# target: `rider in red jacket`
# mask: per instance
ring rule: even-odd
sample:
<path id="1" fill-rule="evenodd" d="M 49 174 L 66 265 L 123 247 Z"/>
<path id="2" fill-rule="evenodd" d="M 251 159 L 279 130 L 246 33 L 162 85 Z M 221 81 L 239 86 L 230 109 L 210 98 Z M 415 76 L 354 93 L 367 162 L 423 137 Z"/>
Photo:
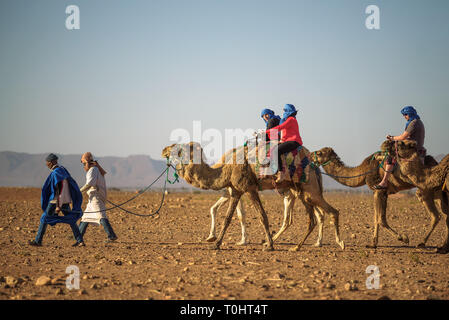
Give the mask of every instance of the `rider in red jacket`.
<path id="1" fill-rule="evenodd" d="M 290 104 L 286 104 L 284 107 L 284 114 L 282 119 L 279 125 L 266 131 L 270 139 L 277 139 L 278 132 L 280 131 L 281 135 L 280 143 L 278 146 L 278 168 L 280 168 L 278 178 L 275 182 L 280 182 L 283 178 L 282 164 L 281 155 L 287 153 L 296 149 L 303 144 L 302 139 L 299 132 L 299 126 L 296 117 L 297 111 L 294 106 Z"/>

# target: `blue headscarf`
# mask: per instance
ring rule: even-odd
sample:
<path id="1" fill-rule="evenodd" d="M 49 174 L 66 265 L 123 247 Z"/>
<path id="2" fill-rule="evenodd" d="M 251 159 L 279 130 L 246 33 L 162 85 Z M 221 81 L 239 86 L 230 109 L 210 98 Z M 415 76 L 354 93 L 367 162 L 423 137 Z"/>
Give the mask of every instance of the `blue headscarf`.
<path id="1" fill-rule="evenodd" d="M 263 109 L 261 113 L 261 116 L 267 125 L 268 125 L 268 121 L 263 118 L 263 116 L 267 114 L 269 115 L 269 119 L 274 119 L 272 118 L 280 120 L 281 118 L 279 116 L 275 115 L 274 111 L 270 110 L 272 109 Z"/>
<path id="2" fill-rule="evenodd" d="M 286 104 L 283 109 L 284 112 L 283 117 L 280 122 L 280 124 L 281 124 L 287 120 L 287 118 L 296 113 L 297 113 L 297 111 L 293 104 Z"/>
<path id="3" fill-rule="evenodd" d="M 411 106 L 406 106 L 401 110 L 401 114 L 404 115 L 408 115 L 409 117 L 409 119 L 406 124 L 405 128 L 406 130 L 408 126 L 413 120 L 420 119 L 419 115 L 418 115 L 416 110 Z"/>

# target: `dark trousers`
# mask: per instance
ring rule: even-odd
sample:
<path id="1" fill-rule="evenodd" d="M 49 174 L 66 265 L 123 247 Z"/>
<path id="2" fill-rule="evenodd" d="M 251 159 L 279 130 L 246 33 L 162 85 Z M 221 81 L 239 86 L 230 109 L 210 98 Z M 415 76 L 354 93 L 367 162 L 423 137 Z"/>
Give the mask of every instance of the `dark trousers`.
<path id="1" fill-rule="evenodd" d="M 278 166 L 279 170 L 282 170 L 283 167 L 282 162 L 281 155 L 292 151 L 298 148 L 300 145 L 298 142 L 294 141 L 286 141 L 288 142 L 284 142 L 278 145 Z"/>
<path id="2" fill-rule="evenodd" d="M 34 242 L 41 243 L 47 227 L 47 223 L 44 223 L 40 222 L 37 234 Z M 77 225 L 75 221 L 74 223 L 70 224 L 72 231 L 77 242 L 82 242 L 83 240 L 82 236 L 79 231 L 79 230 Z M 45 211 L 42 216 L 47 215 L 55 215 L 56 204 L 52 203 L 49 203 Z M 66 204 L 62 205 L 61 210 L 65 216 L 67 214 L 70 212 L 70 208 L 69 204 Z"/>
<path id="3" fill-rule="evenodd" d="M 108 219 L 102 218 L 100 219 L 100 223 L 103 227 L 109 239 L 116 239 L 117 237 L 113 230 L 113 229 Z M 86 222 L 81 222 L 79 226 L 79 231 L 83 237 L 87 229 L 88 223 Z"/>

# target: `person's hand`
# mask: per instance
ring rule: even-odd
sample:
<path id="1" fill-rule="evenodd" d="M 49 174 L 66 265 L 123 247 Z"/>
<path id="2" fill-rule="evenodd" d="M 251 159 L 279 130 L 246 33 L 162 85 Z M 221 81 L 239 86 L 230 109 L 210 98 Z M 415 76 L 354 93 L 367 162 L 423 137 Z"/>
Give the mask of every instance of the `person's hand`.
<path id="1" fill-rule="evenodd" d="M 56 207 L 55 211 L 56 213 L 60 213 L 61 212 L 61 208 L 60 207 Z"/>
<path id="2" fill-rule="evenodd" d="M 394 141 L 394 136 L 390 135 L 388 135 L 386 136 L 387 140 Z"/>

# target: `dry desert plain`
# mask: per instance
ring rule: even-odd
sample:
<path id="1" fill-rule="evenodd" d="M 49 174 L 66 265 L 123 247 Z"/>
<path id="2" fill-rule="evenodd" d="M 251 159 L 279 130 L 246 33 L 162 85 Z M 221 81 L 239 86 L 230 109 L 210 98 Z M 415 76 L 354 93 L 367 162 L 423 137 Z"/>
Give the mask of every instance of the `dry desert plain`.
<path id="1" fill-rule="evenodd" d="M 106 237 L 102 227 L 89 226 L 85 238 L 86 247 L 70 247 L 74 241 L 69 225 L 61 224 L 48 228 L 41 247 L 31 247 L 26 243 L 35 237 L 40 217 L 40 190 L 35 188 L 0 188 L 0 299 L 153 299 L 157 300 L 204 299 L 278 299 L 282 300 L 313 299 L 378 299 L 385 296 L 394 299 L 449 299 L 449 256 L 434 253 L 436 247 L 442 244 L 446 232 L 443 221 L 439 223 L 428 243 L 428 248 L 420 249 L 415 247 L 423 238 L 430 222 L 425 210 L 412 194 L 393 195 L 389 200 L 388 217 L 391 227 L 410 236 L 410 245 L 405 245 L 381 228 L 378 249 L 369 249 L 364 246 L 370 242 L 373 230 L 372 194 L 337 192 L 325 193 L 326 199 L 340 211 L 341 234 L 347 248 L 343 251 L 335 244 L 333 230 L 326 219 L 323 247 L 313 247 L 318 233 L 316 229 L 299 252 L 289 251 L 305 233 L 308 221 L 303 207 L 298 201 L 295 207 L 293 224 L 275 244 L 275 252 L 262 252 L 263 229 L 255 212 L 245 195 L 243 200 L 246 207 L 249 242 L 248 246 L 237 246 L 240 236 L 240 227 L 235 216 L 225 236 L 221 250 L 211 250 L 211 244 L 206 241 L 210 226 L 209 208 L 219 197 L 221 193 L 169 193 L 159 215 L 149 218 L 137 217 L 115 209 L 108 213 L 112 225 L 119 238 L 115 243 L 105 243 Z M 273 192 L 260 194 L 270 219 L 270 230 L 278 231 L 282 221 L 283 198 Z M 141 213 L 151 212 L 158 207 L 161 193 L 147 192 L 125 207 L 129 210 Z M 66 289 L 66 268 L 71 265 L 78 266 L 80 274 L 80 289 Z M 377 266 L 379 271 L 379 289 L 368 289 L 366 268 L 371 265 Z M 118 204 L 136 194 L 132 192 L 110 191 L 108 199 Z M 217 220 L 220 230 L 225 210 L 220 209 Z"/>

